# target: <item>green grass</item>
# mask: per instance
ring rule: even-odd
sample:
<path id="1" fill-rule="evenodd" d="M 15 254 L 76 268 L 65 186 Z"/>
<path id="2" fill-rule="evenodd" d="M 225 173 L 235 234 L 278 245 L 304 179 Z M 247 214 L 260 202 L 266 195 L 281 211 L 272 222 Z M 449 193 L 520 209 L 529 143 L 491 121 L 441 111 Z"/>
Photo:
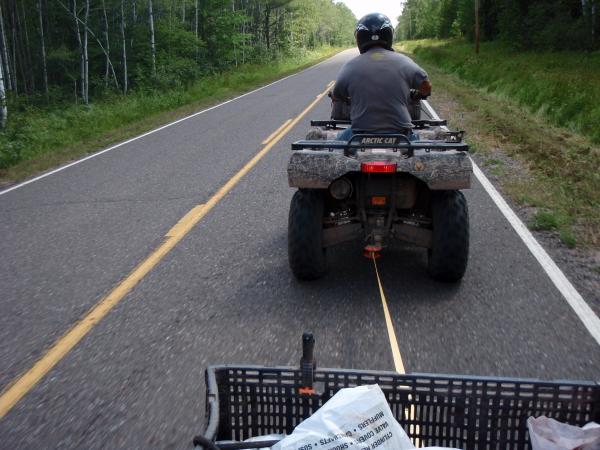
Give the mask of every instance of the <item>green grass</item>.
<path id="1" fill-rule="evenodd" d="M 416 50 L 414 57 L 429 72 L 434 88 L 431 101 L 435 107 L 438 98 L 450 106 L 448 110 L 441 112 L 453 128 L 467 130 L 467 140 L 484 166 L 500 177 L 503 191 L 524 207 L 534 207 L 541 211 L 532 221 L 531 228 L 555 230 L 567 246 L 581 245 L 595 247 L 600 246 L 600 147 L 592 141 L 593 135 L 576 132 L 577 127 L 574 123 L 568 128 L 555 126 L 556 121 L 546 113 L 549 108 L 539 108 L 536 113 L 523 102 L 521 88 L 508 89 L 515 80 L 533 80 L 526 72 L 540 70 L 541 62 L 546 58 L 545 74 L 539 74 L 539 80 L 530 84 L 531 90 L 554 91 L 564 100 L 546 99 L 546 105 L 569 101 L 562 94 L 572 87 L 565 83 L 562 90 L 551 86 L 544 87 L 542 80 L 554 84 L 571 73 L 573 80 L 580 80 L 587 74 L 592 79 L 598 79 L 600 72 L 596 55 L 590 55 L 591 61 L 587 66 L 572 67 L 576 61 L 581 61 L 582 53 L 559 53 L 555 62 L 550 61 L 553 54 L 518 54 L 509 52 L 496 44 L 489 44 L 483 47 L 481 65 L 476 62 L 474 52 L 464 44 L 435 41 L 420 41 L 404 44 L 401 49 L 405 51 Z M 595 85 L 589 84 L 586 101 L 597 111 L 600 104 L 600 79 Z M 519 162 L 522 171 L 497 163 L 496 152 L 502 153 Z M 497 72 L 495 76 L 483 77 L 494 67 Z M 493 47 L 498 50 L 494 57 L 486 55 Z M 459 61 L 450 62 L 447 55 L 454 55 Z M 584 75 L 575 75 L 578 70 L 584 71 Z M 539 100 L 540 94 L 531 95 Z"/>
<path id="2" fill-rule="evenodd" d="M 504 166 L 505 163 L 499 159 L 491 158 L 487 160 L 486 161 L 486 165 L 489 166 Z"/>
<path id="3" fill-rule="evenodd" d="M 455 74 L 462 79 L 496 94 L 505 96 L 534 112 L 543 116 L 555 125 L 568 128 L 589 137 L 594 143 L 600 143 L 600 52 L 518 52 L 501 43 L 495 42 L 482 43 L 479 56 L 474 53 L 473 45 L 465 42 L 424 40 L 407 42 L 402 45 L 403 50 L 413 53 L 421 60 L 433 64 L 446 72 Z"/>
<path id="4" fill-rule="evenodd" d="M 88 105 L 66 105 L 50 111 L 31 108 L 23 112 L 10 115 L 7 129 L 0 133 L 0 185 L 18 181 L 42 171 L 156 127 L 210 105 L 252 89 L 311 65 L 341 50 L 327 47 L 263 65 L 248 65 L 213 76 L 200 79 L 188 88 L 163 92 L 155 91 L 133 92 L 126 96 L 116 96 Z"/>
<path id="5" fill-rule="evenodd" d="M 546 211 L 539 211 L 533 218 L 530 223 L 530 228 L 534 230 L 552 230 L 558 228 L 558 221 L 556 217 L 553 213 Z"/>

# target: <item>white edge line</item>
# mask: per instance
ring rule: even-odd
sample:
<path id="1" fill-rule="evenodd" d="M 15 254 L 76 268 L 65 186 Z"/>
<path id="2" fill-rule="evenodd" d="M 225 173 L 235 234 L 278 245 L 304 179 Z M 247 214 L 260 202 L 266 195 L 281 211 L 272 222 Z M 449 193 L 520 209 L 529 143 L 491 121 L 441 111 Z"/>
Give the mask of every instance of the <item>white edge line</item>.
<path id="1" fill-rule="evenodd" d="M 556 264 L 531 233 L 525 225 L 514 212 L 474 161 L 471 159 L 474 174 L 494 202 L 547 274 L 595 340 L 600 346 L 600 320 L 594 312 Z M 433 120 L 440 120 L 439 116 L 427 101 L 421 102 Z"/>
<path id="2" fill-rule="evenodd" d="M 263 86 L 234 98 L 174 121 L 122 142 L 93 154 L 60 167 L 1 191 L 0 196 L 42 179 L 71 167 L 133 142 L 172 126 L 189 119 L 205 113 L 235 101 L 279 83 L 293 77 L 315 68 L 340 54 L 338 53 L 312 66 Z"/>

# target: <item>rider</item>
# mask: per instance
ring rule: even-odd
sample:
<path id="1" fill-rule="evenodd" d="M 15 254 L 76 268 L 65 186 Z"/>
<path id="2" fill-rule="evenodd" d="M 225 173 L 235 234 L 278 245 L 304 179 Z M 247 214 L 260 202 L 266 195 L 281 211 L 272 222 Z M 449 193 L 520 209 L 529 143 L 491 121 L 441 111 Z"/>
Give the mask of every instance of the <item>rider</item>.
<path id="1" fill-rule="evenodd" d="M 351 126 L 338 135 L 337 140 L 349 140 L 354 133 L 398 133 L 408 135 L 413 139 L 417 139 L 412 130 L 411 116 L 407 108 L 411 98 L 411 89 L 415 90 L 418 98 L 425 98 L 431 94 L 431 85 L 426 72 L 408 57 L 393 51 L 393 27 L 388 17 L 378 13 L 372 13 L 365 16 L 358 21 L 355 32 L 355 36 L 360 55 L 347 62 L 340 71 L 333 90 L 333 100 L 351 101 Z"/>

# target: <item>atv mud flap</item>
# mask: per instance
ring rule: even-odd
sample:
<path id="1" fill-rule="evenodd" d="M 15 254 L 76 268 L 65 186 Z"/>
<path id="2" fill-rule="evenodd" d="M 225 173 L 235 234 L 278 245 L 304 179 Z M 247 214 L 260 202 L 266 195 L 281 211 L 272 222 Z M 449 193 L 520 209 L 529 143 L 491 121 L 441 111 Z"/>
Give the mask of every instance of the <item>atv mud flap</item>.
<path id="1" fill-rule="evenodd" d="M 412 157 L 406 157 L 399 154 L 395 156 L 387 154 L 385 159 L 397 162 L 397 172 L 408 173 L 425 182 L 431 190 L 450 190 L 469 189 L 471 185 L 472 164 L 467 154 L 459 151 L 434 151 L 428 152 L 424 151 L 416 151 Z M 380 159 L 371 154 L 359 155 L 355 157 L 344 156 L 343 152 L 311 150 L 298 150 L 293 152 L 288 167 L 288 179 L 290 187 L 320 189 L 328 188 L 332 181 L 350 172 L 360 172 L 361 163 L 373 159 Z"/>

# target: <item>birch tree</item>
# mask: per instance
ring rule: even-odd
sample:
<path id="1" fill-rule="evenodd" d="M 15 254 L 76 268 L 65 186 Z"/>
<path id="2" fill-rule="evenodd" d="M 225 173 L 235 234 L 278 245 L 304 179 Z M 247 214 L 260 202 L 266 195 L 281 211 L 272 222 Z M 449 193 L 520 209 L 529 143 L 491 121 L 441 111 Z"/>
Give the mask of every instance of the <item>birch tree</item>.
<path id="1" fill-rule="evenodd" d="M 39 21 L 41 51 L 42 61 L 44 91 L 47 97 L 49 93 L 46 54 L 44 31 L 43 16 L 42 5 L 41 0 L 37 0 L 37 6 Z"/>
<path id="2" fill-rule="evenodd" d="M 8 46 L 8 42 L 6 38 L 5 27 L 3 13 L 1 3 L 0 6 L 0 28 L 2 49 L 4 58 L 3 58 L 5 70 L 6 75 L 7 85 L 10 90 L 15 90 L 11 74 L 11 65 L 9 57 Z"/>
<path id="3" fill-rule="evenodd" d="M 25 2 L 21 2 L 21 17 L 17 9 L 17 21 L 21 36 L 24 37 L 24 43 L 21 39 L 23 75 L 26 80 L 29 74 L 29 89 L 26 89 L 27 92 L 32 92 L 36 90 L 35 81 L 35 74 L 32 69 L 33 65 L 33 61 L 31 53 L 31 44 L 29 38 L 27 12 L 25 8 Z"/>
<path id="4" fill-rule="evenodd" d="M 2 53 L 0 53 L 0 128 L 5 129 L 8 113 L 6 102 L 6 96 L 3 71 L 3 62 Z"/>
<path id="5" fill-rule="evenodd" d="M 105 88 L 108 84 L 109 73 L 110 67 L 110 49 L 109 30 L 109 26 L 106 8 L 105 0 L 102 0 L 102 5 L 104 24 L 104 28 L 105 48 L 106 52 L 105 59 L 105 72 L 104 76 L 105 80 Z"/>
<path id="6" fill-rule="evenodd" d="M 148 0 L 149 15 L 150 37 L 151 48 L 152 62 L 152 74 L 156 76 L 156 58 L 155 37 L 154 24 L 153 5 L 152 0 Z"/>
<path id="7" fill-rule="evenodd" d="M 10 100 L 37 93 L 44 95 L 50 103 L 53 95 L 64 98 L 75 90 L 76 102 L 90 103 L 92 98 L 100 100 L 113 82 L 123 94 L 149 83 L 155 88 L 158 80 L 150 78 L 160 72 L 165 87 L 188 84 L 208 72 L 217 72 L 233 66 L 250 62 L 261 62 L 295 47 L 293 41 L 299 39 L 302 29 L 318 36 L 318 26 L 324 26 L 331 35 L 333 26 L 327 24 L 335 14 L 334 0 L 292 0 L 266 0 L 146 0 L 137 5 L 137 0 L 0 0 L 0 61 L 5 94 L 12 117 L 14 113 Z M 38 101 L 36 96 L 26 100 L 32 104 Z M 292 15 L 299 7 L 303 12 Z M 113 60 L 118 60 L 116 71 Z M 323 11 L 322 18 L 316 11 Z"/>
<path id="8" fill-rule="evenodd" d="M 83 47 L 80 31 L 79 21 L 77 9 L 77 0 L 73 0 L 73 7 L 72 14 L 75 24 L 76 39 L 78 44 L 80 64 L 80 83 L 81 97 L 85 103 L 85 94 L 86 90 L 85 85 L 85 65 Z"/>
<path id="9" fill-rule="evenodd" d="M 132 0 L 132 28 L 133 26 L 134 28 L 137 23 L 137 4 L 136 0 Z M 131 34 L 130 43 L 130 47 L 133 47 L 134 41 L 134 37 L 132 32 Z"/>
<path id="10" fill-rule="evenodd" d="M 20 92 L 18 91 L 17 56 L 17 35 L 15 15 L 15 11 L 14 8 L 11 15 L 12 27 L 12 61 L 13 67 L 12 65 L 13 83 L 13 89 L 16 95 Z"/>
<path id="11" fill-rule="evenodd" d="M 199 20 L 199 9 L 198 0 L 195 0 L 195 14 L 194 27 L 194 31 L 196 38 L 199 38 L 199 26 L 198 28 Z"/>
<path id="12" fill-rule="evenodd" d="M 121 22 L 120 29 L 121 27 L 122 47 L 122 52 L 123 74 L 123 93 L 127 95 L 128 85 L 128 75 L 127 58 L 127 54 L 126 47 L 127 49 L 125 32 L 126 28 L 126 23 L 124 7 L 124 0 L 121 0 Z"/>
<path id="13" fill-rule="evenodd" d="M 85 80 L 85 92 L 84 101 L 86 105 L 89 104 L 89 70 L 88 47 L 88 31 L 89 9 L 89 0 L 86 0 L 85 14 L 84 29 L 84 41 L 83 46 L 85 69 L 85 74 L 84 72 Z"/>

